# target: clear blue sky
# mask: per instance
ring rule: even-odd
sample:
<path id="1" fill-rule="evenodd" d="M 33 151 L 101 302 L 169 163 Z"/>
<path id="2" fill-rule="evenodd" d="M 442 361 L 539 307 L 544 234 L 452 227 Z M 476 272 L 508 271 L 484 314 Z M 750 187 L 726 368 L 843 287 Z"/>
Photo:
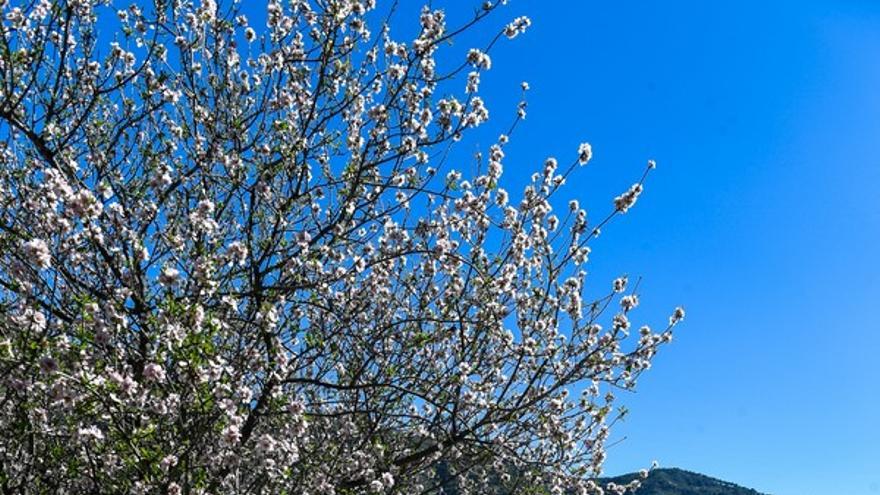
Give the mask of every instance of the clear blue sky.
<path id="1" fill-rule="evenodd" d="M 594 159 L 568 188 L 596 211 L 607 211 L 609 199 L 633 182 L 648 157 L 659 164 L 636 208 L 615 224 L 593 246 L 592 281 L 603 285 L 620 272 L 643 276 L 641 317 L 659 326 L 673 306 L 682 302 L 689 312 L 675 339 L 640 383 L 640 392 L 625 399 L 633 412 L 613 436 L 627 439 L 610 451 L 607 469 L 612 474 L 638 469 L 657 459 L 661 464 L 703 472 L 777 495 L 863 495 L 880 493 L 880 328 L 876 312 L 880 307 L 880 195 L 875 191 L 880 180 L 880 1 L 762 1 L 729 2 L 675 1 L 613 2 L 579 1 L 511 1 L 508 14 L 529 13 L 534 25 L 524 37 L 499 46 L 483 85 L 494 116 L 504 121 L 516 98 L 519 79 L 530 81 L 529 115 L 508 149 L 507 174 L 528 173 L 547 155 L 571 157 L 582 139 L 593 143 Z"/>

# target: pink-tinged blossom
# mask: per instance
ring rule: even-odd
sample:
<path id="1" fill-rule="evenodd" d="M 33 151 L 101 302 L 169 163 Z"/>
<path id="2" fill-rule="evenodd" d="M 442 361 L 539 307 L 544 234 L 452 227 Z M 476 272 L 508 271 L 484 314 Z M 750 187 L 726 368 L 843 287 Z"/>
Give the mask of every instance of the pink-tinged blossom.
<path id="1" fill-rule="evenodd" d="M 268 433 L 260 436 L 257 440 L 257 451 L 265 455 L 271 453 L 275 448 L 276 442 L 272 436 Z"/>
<path id="2" fill-rule="evenodd" d="M 164 368 L 160 365 L 156 363 L 150 363 L 144 366 L 143 375 L 146 380 L 154 382 L 165 382 L 166 374 Z"/>
<path id="3" fill-rule="evenodd" d="M 94 219 L 98 217 L 103 209 L 101 204 L 88 189 L 83 189 L 74 194 L 67 200 L 66 205 L 73 215 L 86 221 Z"/>
<path id="4" fill-rule="evenodd" d="M 223 441 L 228 445 L 234 445 L 238 443 L 241 438 L 241 434 L 239 426 L 236 424 L 231 424 L 224 428 L 221 434 Z"/>
<path id="5" fill-rule="evenodd" d="M 42 269 L 50 268 L 52 259 L 51 254 L 47 245 L 46 242 L 40 239 L 33 239 L 22 244 L 22 248 L 26 257 L 33 261 L 34 265 Z"/>
<path id="6" fill-rule="evenodd" d="M 189 219 L 195 229 L 200 232 L 210 234 L 214 232 L 219 226 L 213 217 L 215 206 L 211 200 L 204 199 L 200 201 L 193 212 L 189 214 Z"/>

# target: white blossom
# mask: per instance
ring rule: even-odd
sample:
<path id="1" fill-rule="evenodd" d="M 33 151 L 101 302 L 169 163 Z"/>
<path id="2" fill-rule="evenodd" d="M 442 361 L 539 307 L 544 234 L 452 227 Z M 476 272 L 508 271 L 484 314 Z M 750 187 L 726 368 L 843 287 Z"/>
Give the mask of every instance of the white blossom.
<path id="1" fill-rule="evenodd" d="M 685 310 L 681 307 L 677 307 L 670 318 L 669 322 L 670 326 L 675 325 L 685 318 Z"/>
<path id="2" fill-rule="evenodd" d="M 585 142 L 580 144 L 578 150 L 578 163 L 581 165 L 585 165 L 589 162 L 592 157 L 592 148 L 590 144 Z"/>
<path id="3" fill-rule="evenodd" d="M 467 56 L 468 63 L 477 68 L 485 69 L 487 70 L 491 68 L 491 60 L 489 56 L 485 53 L 478 49 L 470 49 Z"/>
<path id="4" fill-rule="evenodd" d="M 635 203 L 643 189 L 642 184 L 638 183 L 633 185 L 630 189 L 621 195 L 615 198 L 614 203 L 616 210 L 622 213 L 626 213 Z"/>
<path id="5" fill-rule="evenodd" d="M 88 427 L 78 428 L 77 434 L 81 437 L 85 438 L 89 438 L 97 440 L 103 440 L 105 437 L 102 431 L 98 427 L 93 425 Z"/>
<path id="6" fill-rule="evenodd" d="M 51 254 L 47 245 L 46 242 L 40 239 L 32 239 L 32 240 L 25 242 L 22 247 L 25 254 L 35 265 L 41 269 L 46 269 L 50 267 L 52 259 Z"/>
<path id="7" fill-rule="evenodd" d="M 504 32 L 507 37 L 511 39 L 515 38 L 519 34 L 521 34 L 525 32 L 531 24 L 531 21 L 528 17 L 522 16 L 515 19 L 505 27 Z"/>

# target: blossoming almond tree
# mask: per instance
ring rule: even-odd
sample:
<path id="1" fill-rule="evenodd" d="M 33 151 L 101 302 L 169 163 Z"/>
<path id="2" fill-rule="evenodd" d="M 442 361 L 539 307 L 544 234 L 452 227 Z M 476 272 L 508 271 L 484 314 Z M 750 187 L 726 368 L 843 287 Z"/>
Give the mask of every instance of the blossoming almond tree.
<path id="1" fill-rule="evenodd" d="M 584 301 L 588 243 L 606 223 L 635 204 L 645 176 L 610 204 L 605 218 L 592 223 L 577 202 L 560 205 L 554 197 L 572 171 L 591 160 L 592 148 L 584 143 L 563 167 L 548 158 L 519 195 L 501 188 L 505 145 L 526 111 L 522 102 L 513 123 L 465 177 L 445 162 L 453 145 L 490 115 L 478 92 L 481 74 L 491 68 L 490 50 L 502 39 L 518 37 L 531 24 L 527 18 L 512 19 L 500 32 L 486 34 L 485 45 L 456 54 L 449 43 L 500 9 L 487 1 L 465 25 L 448 26 L 442 11 L 424 8 L 415 39 L 395 39 L 390 26 L 394 7 L 369 0 L 268 0 L 265 21 L 252 27 L 238 2 L 159 0 L 124 6 L 90 0 L 3 0 L 0 59 L 0 489 L 6 493 L 264 493 L 313 494 L 526 493 L 533 488 L 596 494 L 610 426 L 616 419 L 613 390 L 631 388 L 684 314 L 679 308 L 658 333 L 645 326 L 628 339 L 637 296 L 620 277 L 598 301 Z"/>

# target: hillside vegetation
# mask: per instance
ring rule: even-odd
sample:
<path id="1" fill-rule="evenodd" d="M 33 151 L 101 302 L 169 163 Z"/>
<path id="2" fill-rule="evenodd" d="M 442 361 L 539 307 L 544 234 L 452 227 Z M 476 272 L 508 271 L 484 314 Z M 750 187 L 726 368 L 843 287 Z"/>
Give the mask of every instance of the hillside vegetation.
<path id="1" fill-rule="evenodd" d="M 755 490 L 742 487 L 738 485 L 700 474 L 680 469 L 672 468 L 668 469 L 655 469 L 634 495 L 765 495 Z M 637 474 L 629 474 L 607 480 L 622 484 L 627 482 L 638 476 Z"/>

